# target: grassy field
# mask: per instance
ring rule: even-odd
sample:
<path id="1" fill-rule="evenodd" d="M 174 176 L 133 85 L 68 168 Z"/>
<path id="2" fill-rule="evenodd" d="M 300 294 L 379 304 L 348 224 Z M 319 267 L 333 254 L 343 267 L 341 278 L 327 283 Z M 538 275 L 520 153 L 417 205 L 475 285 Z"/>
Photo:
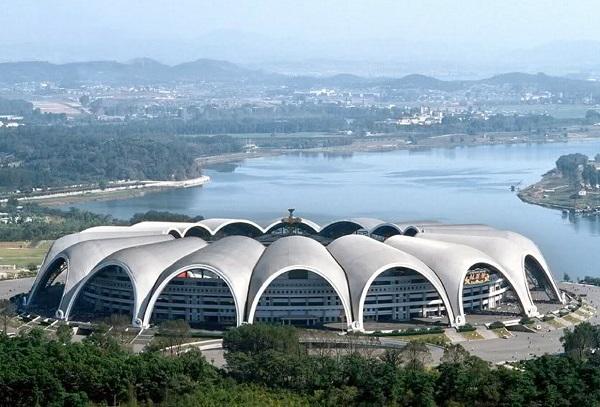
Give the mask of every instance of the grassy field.
<path id="1" fill-rule="evenodd" d="M 570 315 L 564 315 L 566 316 L 562 317 L 563 319 L 568 321 L 574 324 L 579 324 L 577 323 L 583 322 L 581 320 L 576 318 L 569 314 Z"/>
<path id="2" fill-rule="evenodd" d="M 460 334 L 469 340 L 480 340 L 485 339 L 476 331 L 469 331 L 467 332 L 460 332 Z"/>
<path id="3" fill-rule="evenodd" d="M 497 328 L 491 330 L 499 337 L 507 336 L 510 337 L 513 335 L 505 328 Z"/>
<path id="4" fill-rule="evenodd" d="M 0 265 L 15 265 L 18 267 L 25 267 L 30 264 L 40 265 L 51 243 L 50 241 L 33 242 L 0 242 Z"/>
<path id="5" fill-rule="evenodd" d="M 429 343 L 442 346 L 450 342 L 449 338 L 445 334 L 441 333 L 435 334 L 424 334 L 414 335 L 398 336 L 398 339 L 409 341 L 415 341 Z"/>
<path id="6" fill-rule="evenodd" d="M 555 319 L 553 319 L 551 320 L 546 321 L 546 323 L 555 327 L 556 328 L 561 328 L 565 326 Z"/>

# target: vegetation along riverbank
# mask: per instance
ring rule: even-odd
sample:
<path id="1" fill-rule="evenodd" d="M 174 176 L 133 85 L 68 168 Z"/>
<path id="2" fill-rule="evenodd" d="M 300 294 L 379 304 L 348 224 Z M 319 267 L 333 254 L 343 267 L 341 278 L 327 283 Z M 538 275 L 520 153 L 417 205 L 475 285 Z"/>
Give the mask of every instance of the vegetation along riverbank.
<path id="1" fill-rule="evenodd" d="M 518 197 L 525 202 L 552 208 L 579 213 L 600 213 L 600 153 L 591 159 L 585 155 L 576 153 L 561 156 L 556 162 L 556 167 L 545 173 L 540 181 L 520 191 Z"/>

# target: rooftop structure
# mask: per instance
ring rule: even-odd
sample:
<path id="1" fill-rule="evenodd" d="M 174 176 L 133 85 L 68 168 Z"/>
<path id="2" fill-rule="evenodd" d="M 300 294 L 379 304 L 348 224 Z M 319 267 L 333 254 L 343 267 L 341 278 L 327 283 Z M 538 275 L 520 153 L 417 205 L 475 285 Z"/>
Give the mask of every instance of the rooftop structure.
<path id="1" fill-rule="evenodd" d="M 539 315 L 530 290 L 544 291 L 548 301 L 563 302 L 563 297 L 540 251 L 532 241 L 521 235 L 483 225 L 448 225 L 432 222 L 394 223 L 368 218 L 342 219 L 322 226 L 294 215 L 291 208 L 289 216 L 262 225 L 245 219 L 209 219 L 194 223 L 144 222 L 128 227 L 115 226 L 97 227 L 60 238 L 50 248 L 28 297 L 28 306 L 32 309 L 43 306 L 53 310 L 59 319 L 70 320 L 79 312 L 88 318 L 105 313 L 128 313 L 134 326 L 146 327 L 159 320 L 183 318 L 191 322 L 236 325 L 258 321 L 291 323 L 311 326 L 334 322 L 353 330 L 363 330 L 366 321 L 402 321 L 418 318 L 446 318 L 449 325 L 460 326 L 468 322 L 468 312 L 491 312 L 505 302 L 513 302 L 518 313 L 528 316 Z M 63 285 L 52 285 L 61 274 L 65 276 Z M 57 291 L 54 301 L 46 294 Z"/>

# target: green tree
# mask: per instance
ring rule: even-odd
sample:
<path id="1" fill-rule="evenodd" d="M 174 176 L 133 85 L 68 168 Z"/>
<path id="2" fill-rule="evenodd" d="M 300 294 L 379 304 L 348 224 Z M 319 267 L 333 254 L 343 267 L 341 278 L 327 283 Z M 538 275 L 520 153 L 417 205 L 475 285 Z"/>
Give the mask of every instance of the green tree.
<path id="1" fill-rule="evenodd" d="M 5 334 L 8 332 L 8 323 L 11 318 L 16 315 L 16 306 L 10 300 L 4 299 L 0 299 L 0 314 L 2 318 L 2 333 Z"/>
<path id="2" fill-rule="evenodd" d="M 457 364 L 461 364 L 466 362 L 471 356 L 469 352 L 460 344 L 448 344 L 444 350 L 443 357 L 442 355 L 441 361 L 442 363 Z"/>
<path id="3" fill-rule="evenodd" d="M 73 336 L 73 331 L 71 326 L 65 324 L 61 324 L 56 330 L 56 334 L 58 341 L 64 344 L 70 343 Z"/>
<path id="4" fill-rule="evenodd" d="M 410 369 L 423 369 L 426 364 L 432 362 L 432 357 L 427 345 L 421 342 L 414 341 L 410 341 L 401 351 L 402 359 L 406 367 Z"/>
<path id="5" fill-rule="evenodd" d="M 188 323 L 185 320 L 180 319 L 176 320 L 166 320 L 159 325 L 159 330 L 158 332 L 165 346 L 169 348 L 171 354 L 176 354 L 181 346 L 190 335 L 191 329 Z"/>
<path id="6" fill-rule="evenodd" d="M 597 327 L 592 325 L 588 322 L 582 322 L 574 327 L 573 330 L 565 328 L 563 337 L 560 337 L 566 354 L 576 360 L 585 360 L 590 356 L 591 352 L 599 347 L 599 332 Z"/>
<path id="7" fill-rule="evenodd" d="M 382 361 L 392 367 L 396 368 L 402 365 L 403 360 L 402 353 L 400 350 L 396 349 L 386 349 L 382 355 L 381 358 Z"/>
<path id="8" fill-rule="evenodd" d="M 224 349 L 231 353 L 240 352 L 251 354 L 255 354 L 266 351 L 276 351 L 288 353 L 297 353 L 300 349 L 297 330 L 291 326 L 279 326 L 257 323 L 259 324 L 247 324 L 235 329 L 228 330 L 223 337 L 223 345 Z"/>

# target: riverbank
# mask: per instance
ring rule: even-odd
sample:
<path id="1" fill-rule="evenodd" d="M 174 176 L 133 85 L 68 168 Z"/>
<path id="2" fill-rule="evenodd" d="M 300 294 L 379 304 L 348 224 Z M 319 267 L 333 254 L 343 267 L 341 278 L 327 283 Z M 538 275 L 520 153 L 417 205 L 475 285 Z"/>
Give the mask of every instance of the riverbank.
<path id="1" fill-rule="evenodd" d="M 405 136 L 389 135 L 374 135 L 367 137 L 354 139 L 352 143 L 343 145 L 302 149 L 258 149 L 244 153 L 233 153 L 197 158 L 197 163 L 204 167 L 219 164 L 238 162 L 247 159 L 258 158 L 288 154 L 348 154 L 366 152 L 381 152 L 401 150 L 418 150 L 440 148 L 472 147 L 486 145 L 507 145 L 529 143 L 561 143 L 573 141 L 597 140 L 600 136 L 600 130 L 583 133 L 567 132 L 566 136 L 562 134 L 547 135 L 545 138 L 533 137 L 526 132 L 505 132 L 470 135 L 460 133 L 426 137 L 415 143 Z"/>
<path id="2" fill-rule="evenodd" d="M 541 180 L 521 190 L 517 195 L 523 202 L 549 208 L 578 213 L 587 214 L 600 213 L 600 191 L 596 190 L 585 190 L 585 194 L 582 193 L 580 185 L 575 185 L 554 170 L 551 170 L 542 176 Z"/>
<path id="3" fill-rule="evenodd" d="M 245 160 L 291 154 L 317 154 L 350 155 L 354 153 L 373 152 L 383 152 L 401 150 L 426 150 L 440 148 L 474 147 L 488 145 L 500 145 L 562 143 L 574 141 L 597 140 L 600 136 L 600 129 L 592 129 L 583 133 L 572 130 L 559 134 L 548 134 L 542 137 L 524 132 L 509 132 L 487 133 L 474 135 L 460 134 L 449 134 L 422 138 L 415 142 L 405 134 L 377 134 L 355 139 L 350 144 L 334 146 L 299 149 L 275 149 L 259 148 L 251 151 L 200 157 L 196 159 L 196 163 L 202 167 L 239 162 Z M 148 193 L 159 192 L 168 186 L 148 184 L 141 188 L 131 188 L 108 191 L 107 190 L 81 191 L 75 194 L 66 194 L 47 196 L 37 198 L 40 204 L 48 206 L 62 206 L 74 203 L 126 199 L 143 196 Z M 169 186 L 174 189 L 182 186 Z"/>
<path id="4" fill-rule="evenodd" d="M 19 201 L 34 202 L 48 206 L 57 206 L 87 201 L 95 201 L 121 199 L 127 199 L 140 196 L 144 196 L 147 193 L 162 191 L 166 189 L 198 187 L 202 186 L 210 181 L 210 177 L 206 176 L 202 176 L 196 178 L 178 181 L 129 181 L 125 182 L 119 181 L 111 183 L 105 188 L 90 187 L 78 188 L 73 188 L 73 190 L 65 190 L 60 192 L 48 193 L 18 198 Z"/>

